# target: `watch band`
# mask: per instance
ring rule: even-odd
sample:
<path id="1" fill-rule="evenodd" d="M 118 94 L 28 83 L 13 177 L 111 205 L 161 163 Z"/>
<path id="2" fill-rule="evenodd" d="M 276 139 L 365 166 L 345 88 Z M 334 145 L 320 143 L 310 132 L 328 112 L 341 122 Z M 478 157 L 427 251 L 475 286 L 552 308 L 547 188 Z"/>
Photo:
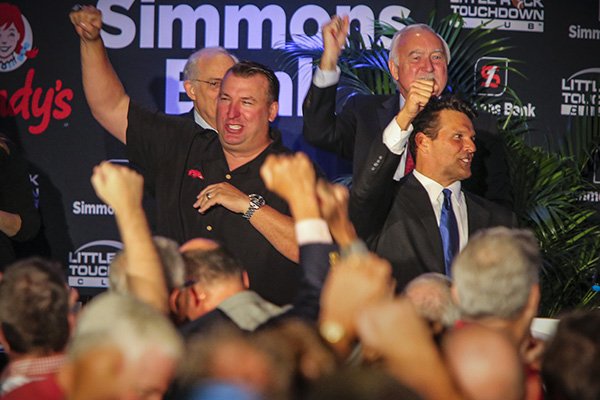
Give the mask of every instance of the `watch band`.
<path id="1" fill-rule="evenodd" d="M 263 197 L 257 194 L 251 194 L 248 196 L 250 200 L 249 207 L 246 211 L 242 216 L 244 218 L 248 220 L 251 218 L 256 211 L 266 204 L 266 203 Z"/>

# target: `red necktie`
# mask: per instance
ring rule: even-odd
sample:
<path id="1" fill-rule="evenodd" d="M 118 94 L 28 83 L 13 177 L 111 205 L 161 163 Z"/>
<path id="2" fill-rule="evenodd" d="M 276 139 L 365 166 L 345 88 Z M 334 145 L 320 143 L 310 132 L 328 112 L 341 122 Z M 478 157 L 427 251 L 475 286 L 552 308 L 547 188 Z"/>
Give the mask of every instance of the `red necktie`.
<path id="1" fill-rule="evenodd" d="M 414 160 L 412 156 L 411 152 L 406 149 L 407 153 L 405 168 L 404 175 L 405 176 L 412 172 L 415 166 Z"/>

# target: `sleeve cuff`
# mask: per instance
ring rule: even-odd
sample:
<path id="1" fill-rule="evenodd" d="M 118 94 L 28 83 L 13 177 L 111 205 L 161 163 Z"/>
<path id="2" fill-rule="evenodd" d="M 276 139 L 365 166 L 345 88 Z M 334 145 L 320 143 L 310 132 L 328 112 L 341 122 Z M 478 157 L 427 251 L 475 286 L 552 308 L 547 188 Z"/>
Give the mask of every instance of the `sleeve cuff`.
<path id="1" fill-rule="evenodd" d="M 318 243 L 327 244 L 333 243 L 333 240 L 326 222 L 322 219 L 307 219 L 296 222 L 295 227 L 296 238 L 299 246 Z"/>
<path id="2" fill-rule="evenodd" d="M 316 87 L 321 88 L 332 86 L 338 83 L 340 79 L 341 71 L 337 65 L 335 71 L 324 71 L 317 67 L 314 74 L 313 79 L 313 83 Z"/>
<path id="3" fill-rule="evenodd" d="M 399 155 L 405 152 L 408 141 L 409 138 L 414 129 L 412 124 L 410 124 L 407 130 L 403 130 L 399 127 L 394 117 L 384 130 L 383 135 L 383 142 L 393 154 Z"/>

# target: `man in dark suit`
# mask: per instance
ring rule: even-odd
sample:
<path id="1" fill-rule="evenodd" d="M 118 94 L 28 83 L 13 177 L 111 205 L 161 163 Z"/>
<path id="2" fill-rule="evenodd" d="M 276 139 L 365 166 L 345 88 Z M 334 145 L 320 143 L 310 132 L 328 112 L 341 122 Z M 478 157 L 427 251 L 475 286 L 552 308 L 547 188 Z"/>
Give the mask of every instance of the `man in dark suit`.
<path id="1" fill-rule="evenodd" d="M 303 136 L 309 143 L 353 161 L 353 175 L 355 179 L 365 165 L 368 150 L 375 139 L 385 142 L 395 141 L 396 151 L 402 153 L 394 179 L 398 180 L 411 169 L 412 161 L 405 150 L 414 119 L 431 98 L 440 96 L 447 86 L 447 66 L 450 60 L 450 52 L 444 40 L 427 25 L 419 24 L 411 25 L 397 32 L 391 42 L 388 66 L 391 74 L 397 85 L 400 94 L 386 96 L 372 95 L 355 95 L 348 100 L 339 114 L 335 114 L 336 94 L 340 73 L 337 63 L 348 32 L 349 17 L 342 18 L 335 16 L 323 28 L 324 50 L 312 84 L 303 104 Z M 478 135 L 479 156 L 473 160 L 473 177 L 465 182 L 465 186 L 475 193 L 506 206 L 511 206 L 510 187 L 503 143 L 497 132 L 496 120 L 491 115 L 482 113 L 474 122 Z"/>
<path id="2" fill-rule="evenodd" d="M 373 141 L 366 163 L 353 186 L 350 201 L 350 214 L 360 236 L 366 239 L 372 250 L 392 262 L 399 290 L 413 278 L 425 272 L 439 272 L 451 275 L 450 267 L 453 256 L 466 245 L 469 236 L 479 229 L 500 225 L 511 227 L 516 226 L 516 218 L 512 212 L 480 197 L 461 190 L 461 182 L 471 176 L 471 165 L 476 149 L 471 107 L 451 95 L 431 99 L 413 122 L 414 128 L 410 138 L 410 146 L 416 161 L 415 170 L 395 184 L 392 178 L 401 156 L 390 151 L 386 145 L 379 141 Z M 445 232 L 452 231 L 445 239 Z"/>

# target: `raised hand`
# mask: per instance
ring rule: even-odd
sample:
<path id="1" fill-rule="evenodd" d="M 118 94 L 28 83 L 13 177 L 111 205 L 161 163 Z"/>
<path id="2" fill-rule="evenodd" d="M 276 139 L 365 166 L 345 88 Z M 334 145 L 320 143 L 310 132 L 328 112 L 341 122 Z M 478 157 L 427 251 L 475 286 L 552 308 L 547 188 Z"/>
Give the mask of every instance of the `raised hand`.
<path id="1" fill-rule="evenodd" d="M 125 213 L 131 210 L 141 208 L 143 193 L 143 177 L 136 172 L 129 168 L 113 164 L 106 160 L 94 168 L 91 182 L 94 189 L 99 198 L 114 209 L 115 213 Z"/>
<path id="2" fill-rule="evenodd" d="M 102 16 L 101 11 L 94 7 L 85 5 L 80 7 L 69 14 L 69 17 L 74 26 L 77 33 L 83 41 L 94 41 L 100 39 L 100 32 L 102 25 Z"/>
<path id="3" fill-rule="evenodd" d="M 436 91 L 438 89 L 434 80 L 427 77 L 415 80 L 410 86 L 406 97 L 404 106 L 397 115 L 396 120 L 399 126 L 404 130 L 408 129 L 408 127 L 429 101 Z"/>
<path id="4" fill-rule="evenodd" d="M 320 68 L 323 70 L 335 70 L 339 56 L 346 42 L 349 30 L 349 17 L 347 16 L 341 17 L 334 15 L 329 22 L 322 26 L 322 31 L 324 50 L 320 62 Z"/>

